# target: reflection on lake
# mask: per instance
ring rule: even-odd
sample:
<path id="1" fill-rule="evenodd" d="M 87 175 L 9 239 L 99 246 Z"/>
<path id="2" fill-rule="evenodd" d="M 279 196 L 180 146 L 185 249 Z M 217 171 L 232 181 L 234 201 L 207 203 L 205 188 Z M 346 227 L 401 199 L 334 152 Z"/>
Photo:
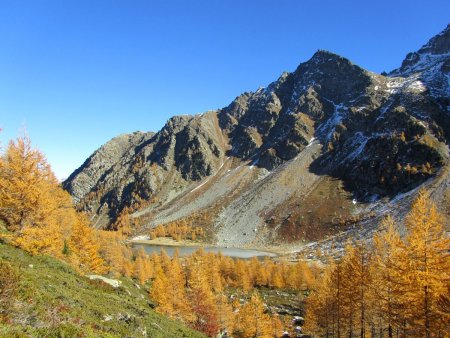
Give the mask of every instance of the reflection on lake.
<path id="1" fill-rule="evenodd" d="M 225 256 L 237 258 L 242 258 L 246 259 L 254 257 L 274 257 L 277 255 L 272 253 L 262 251 L 247 249 L 232 248 L 220 247 L 211 247 L 203 247 L 204 251 L 207 252 L 219 253 L 220 252 Z M 155 253 L 153 252 L 160 253 L 163 249 L 169 256 L 173 256 L 175 250 L 178 249 L 180 256 L 186 256 L 190 255 L 200 248 L 200 246 L 176 246 L 156 245 L 150 244 L 134 243 L 132 247 L 139 249 L 143 247 L 148 254 Z"/>

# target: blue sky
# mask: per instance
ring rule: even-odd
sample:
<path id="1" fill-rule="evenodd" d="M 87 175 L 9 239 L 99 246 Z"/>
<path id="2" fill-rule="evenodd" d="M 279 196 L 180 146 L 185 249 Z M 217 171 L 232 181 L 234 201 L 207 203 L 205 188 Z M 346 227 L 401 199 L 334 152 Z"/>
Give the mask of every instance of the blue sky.
<path id="1" fill-rule="evenodd" d="M 65 178 L 96 149 L 112 137 L 137 130 L 158 131 L 170 116 L 178 114 L 191 114 L 225 106 L 241 92 L 254 90 L 277 79 L 282 72 L 294 70 L 300 62 L 308 60 L 317 49 L 326 49 L 337 53 L 370 70 L 378 72 L 398 67 L 407 53 L 418 48 L 449 23 L 450 1 L 442 1 L 328 1 L 262 0 L 258 1 L 226 0 L 92 1 L 0 0 L 0 129 L 0 143 L 3 147 L 25 127 L 32 140 L 46 155 L 58 177 Z"/>

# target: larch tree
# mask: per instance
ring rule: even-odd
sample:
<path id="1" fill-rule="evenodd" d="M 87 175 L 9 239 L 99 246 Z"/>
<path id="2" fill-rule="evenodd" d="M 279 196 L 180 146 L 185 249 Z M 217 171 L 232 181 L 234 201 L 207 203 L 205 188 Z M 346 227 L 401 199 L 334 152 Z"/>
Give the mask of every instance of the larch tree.
<path id="1" fill-rule="evenodd" d="M 29 137 L 19 137 L 16 141 L 10 141 L 6 151 L 1 160 L 0 173 L 0 209 L 1 217 L 6 223 L 8 228 L 13 231 L 22 229 L 29 226 L 35 226 L 41 219 L 40 211 L 37 207 L 40 205 L 39 200 L 42 194 L 40 190 L 45 179 L 52 179 L 49 166 L 43 154 L 36 149 L 33 149 Z"/>
<path id="2" fill-rule="evenodd" d="M 0 218 L 4 220 L 8 229 L 14 233 L 14 243 L 33 254 L 49 254 L 61 258 L 65 240 L 69 234 L 74 218 L 73 206 L 69 195 L 62 190 L 43 154 L 38 150 L 32 147 L 30 139 L 25 136 L 10 142 L 0 161 Z"/>
<path id="3" fill-rule="evenodd" d="M 345 315 L 344 310 L 345 298 L 344 287 L 345 277 L 344 272 L 343 265 L 342 261 L 338 261 L 330 266 L 331 271 L 329 277 L 327 281 L 329 283 L 327 289 L 331 293 L 330 296 L 331 301 L 330 304 L 330 309 L 332 316 L 333 330 L 336 334 L 337 338 L 343 337 L 344 330 L 345 324 L 344 326 Z"/>
<path id="4" fill-rule="evenodd" d="M 330 261 L 320 278 L 317 278 L 315 283 L 312 288 L 311 292 L 306 305 L 306 316 L 304 329 L 309 332 L 327 337 L 342 336 L 342 328 L 343 284 L 343 280 L 342 263 L 338 262 Z"/>
<path id="5" fill-rule="evenodd" d="M 153 278 L 153 267 L 150 260 L 145 252 L 145 251 L 142 246 L 141 248 L 138 252 L 134 265 L 134 275 L 139 281 L 142 286 L 145 282 L 147 282 L 152 276 Z"/>
<path id="6" fill-rule="evenodd" d="M 155 271 L 155 279 L 154 279 L 149 292 L 151 299 L 157 304 L 156 311 L 169 316 L 173 315 L 172 303 L 169 297 L 168 290 L 170 283 L 163 270 L 160 268 Z"/>
<path id="7" fill-rule="evenodd" d="M 172 260 L 170 265 L 165 273 L 170 283 L 169 284 L 167 290 L 167 294 L 173 316 L 180 319 L 187 319 L 191 317 L 191 309 L 187 297 L 185 287 L 185 275 L 179 259 L 176 255 Z"/>
<path id="8" fill-rule="evenodd" d="M 94 229 L 90 227 L 87 218 L 83 215 L 79 213 L 78 219 L 74 224 L 69 241 L 69 251 L 74 265 L 83 273 L 91 272 L 96 273 L 104 273 L 107 269 L 105 265 L 105 261 L 99 255 L 100 247 Z"/>
<path id="9" fill-rule="evenodd" d="M 238 314 L 239 318 L 238 322 L 239 324 L 235 331 L 235 335 L 238 337 L 249 338 L 267 338 L 272 337 L 272 324 L 271 319 L 269 315 L 265 313 L 264 309 L 264 305 L 262 300 L 255 291 L 252 295 L 249 301 L 241 307 Z"/>
<path id="10" fill-rule="evenodd" d="M 130 235 L 132 231 L 131 226 L 130 214 L 131 210 L 129 208 L 125 207 L 120 213 L 117 218 L 113 226 L 113 228 L 114 228 L 126 237 Z"/>
<path id="11" fill-rule="evenodd" d="M 248 291 L 251 289 L 252 285 L 251 286 L 251 281 L 246 263 L 242 260 L 237 260 L 235 264 L 235 278 L 237 286 L 241 287 L 244 291 Z"/>
<path id="12" fill-rule="evenodd" d="M 366 243 L 362 242 L 358 242 L 352 245 L 347 245 L 346 250 L 346 254 L 343 260 L 343 271 L 344 275 L 343 286 L 343 307 L 345 315 L 348 318 L 349 324 L 347 328 L 349 334 L 351 338 L 355 327 L 359 326 L 359 337 L 365 338 L 369 312 L 368 301 L 369 296 L 368 293 L 371 281 L 370 267 L 371 259 L 371 255 Z"/>
<path id="13" fill-rule="evenodd" d="M 208 279 L 200 264 L 197 264 L 191 267 L 191 272 L 189 278 L 189 286 L 190 290 L 189 295 L 191 306 L 193 311 L 194 317 L 191 323 L 193 328 L 206 334 L 212 336 L 218 333 L 220 329 L 219 317 L 217 311 L 216 299 L 211 289 L 211 287 L 208 283 Z"/>
<path id="14" fill-rule="evenodd" d="M 206 271 L 207 272 L 208 282 L 214 292 L 219 292 L 223 291 L 222 277 L 221 276 L 218 259 L 216 255 L 212 253 L 209 253 L 206 257 L 203 267 Z"/>
<path id="15" fill-rule="evenodd" d="M 410 268 L 408 272 L 408 277 L 411 282 L 411 287 L 409 300 L 409 306 L 411 310 L 409 321 L 412 325 L 413 333 L 426 338 L 436 337 L 447 330 L 450 319 L 450 313 L 443 313 L 439 307 L 439 299 L 448 295 L 448 285 L 450 278 L 450 258 L 449 254 L 450 240 L 444 231 L 444 220 L 434 204 L 424 191 L 420 191 L 406 219 L 406 224 L 409 232 L 406 238 L 408 253 L 410 260 Z"/>
<path id="16" fill-rule="evenodd" d="M 216 297 L 217 313 L 218 317 L 219 331 L 222 333 L 232 333 L 234 328 L 235 323 L 233 310 L 232 306 L 228 301 L 227 297 L 223 293 L 219 293 Z"/>
<path id="17" fill-rule="evenodd" d="M 109 271 L 118 276 L 123 270 L 125 258 L 123 255 L 122 240 L 122 235 L 114 231 L 98 231 L 97 236 L 100 246 L 100 253 L 101 257 L 105 260 L 106 264 L 109 268 Z"/>
<path id="18" fill-rule="evenodd" d="M 383 232 L 374 236 L 374 253 L 371 266 L 372 281 L 370 290 L 370 297 L 373 310 L 380 319 L 381 323 L 379 329 L 382 335 L 383 329 L 383 322 L 387 325 L 388 337 L 393 338 L 395 328 L 400 328 L 403 324 L 405 320 L 403 313 L 404 309 L 408 307 L 407 294 L 409 281 L 405 277 L 409 266 L 409 262 L 405 245 L 395 227 L 394 220 L 388 216 L 382 222 L 380 226 Z"/>

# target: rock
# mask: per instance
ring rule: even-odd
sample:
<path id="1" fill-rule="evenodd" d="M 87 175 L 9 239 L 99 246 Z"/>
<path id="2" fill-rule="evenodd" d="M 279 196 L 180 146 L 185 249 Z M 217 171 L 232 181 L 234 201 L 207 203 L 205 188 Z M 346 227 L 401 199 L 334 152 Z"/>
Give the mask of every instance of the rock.
<path id="1" fill-rule="evenodd" d="M 259 240 L 269 242 L 283 230 L 284 213 L 280 211 L 292 196 L 300 207 L 324 177 L 331 177 L 340 183 L 329 189 L 339 195 L 351 194 L 350 206 L 354 208 L 375 207 L 378 201 L 408 192 L 436 177 L 449 162 L 450 120 L 447 109 L 450 105 L 448 77 L 450 73 L 450 25 L 417 51 L 407 55 L 400 68 L 383 75 L 367 71 L 343 57 L 320 49 L 307 61 L 301 64 L 292 72 L 286 72 L 266 87 L 239 95 L 227 107 L 193 116 L 184 115 L 172 117 L 158 133 L 138 132 L 114 138 L 99 149 L 62 184 L 72 195 L 79 208 L 88 212 L 97 228 L 111 227 L 120 212 L 127 207 L 138 209 L 131 217 L 143 219 L 142 234 L 150 227 L 199 214 L 220 244 L 245 245 Z M 316 209 L 308 205 L 302 216 L 313 217 Z M 336 203 L 331 197 L 324 193 L 319 202 Z M 296 217 L 291 217 L 288 222 L 295 226 Z M 266 218 L 270 231 L 264 230 Z"/>
<path id="2" fill-rule="evenodd" d="M 102 276 L 96 275 L 87 275 L 87 277 L 91 280 L 100 280 L 105 283 L 115 288 L 118 288 L 121 284 L 122 282 L 118 280 L 112 279 L 107 278 Z"/>

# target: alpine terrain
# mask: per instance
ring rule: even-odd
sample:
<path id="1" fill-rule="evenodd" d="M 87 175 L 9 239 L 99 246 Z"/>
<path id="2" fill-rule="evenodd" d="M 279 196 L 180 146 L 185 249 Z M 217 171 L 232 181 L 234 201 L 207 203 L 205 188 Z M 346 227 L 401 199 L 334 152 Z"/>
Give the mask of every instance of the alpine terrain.
<path id="1" fill-rule="evenodd" d="M 275 81 L 255 91 L 242 93 L 226 107 L 192 116 L 184 115 L 172 117 L 158 133 L 142 132 L 117 136 L 97 150 L 63 184 L 80 209 L 89 212 L 96 228 L 113 228 L 118 217 L 127 212 L 133 222 L 132 236 L 148 235 L 150 229 L 176 220 L 204 228 L 207 241 L 224 246 L 242 246 L 265 247 L 269 245 L 312 243 L 305 248 L 313 249 L 317 240 L 326 246 L 328 242 L 324 239 L 366 238 L 372 233 L 382 216 L 389 213 L 400 220 L 407 211 L 414 193 L 424 185 L 443 213 L 450 219 L 450 168 L 448 143 L 450 139 L 450 24 L 416 52 L 408 54 L 399 68 L 387 73 L 379 74 L 363 69 L 346 58 L 321 49 L 292 72 L 285 72 Z"/>

